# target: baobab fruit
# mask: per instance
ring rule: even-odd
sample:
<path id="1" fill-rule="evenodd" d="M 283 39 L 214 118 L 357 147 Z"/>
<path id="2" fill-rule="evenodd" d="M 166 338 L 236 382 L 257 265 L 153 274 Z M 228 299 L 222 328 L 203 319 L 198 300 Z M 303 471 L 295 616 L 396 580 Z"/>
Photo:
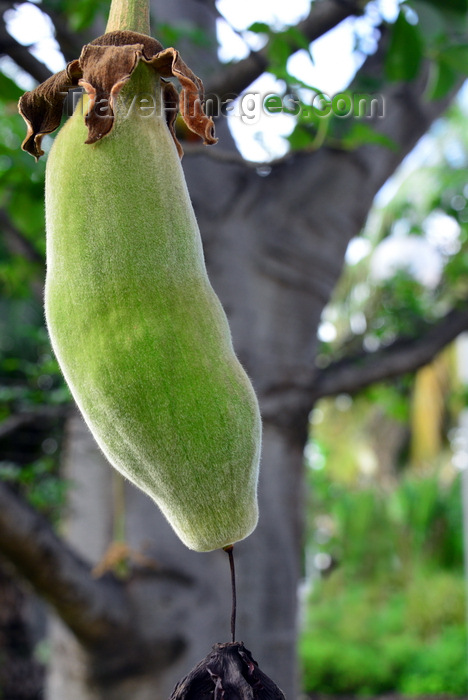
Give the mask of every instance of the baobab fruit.
<path id="1" fill-rule="evenodd" d="M 96 440 L 112 465 L 154 500 L 185 545 L 200 552 L 224 547 L 248 536 L 256 526 L 258 516 L 256 491 L 261 437 L 261 425 L 257 400 L 250 382 L 234 352 L 226 316 L 207 276 L 199 231 L 186 186 L 173 129 L 179 98 L 174 86 L 164 79 L 174 76 L 181 81 L 180 110 L 189 128 L 203 137 L 206 143 L 214 143 L 213 121 L 203 113 L 203 86 L 174 49 L 164 49 L 157 41 L 145 35 L 127 31 L 110 32 L 84 47 L 80 59 L 21 99 L 20 110 L 29 127 L 23 147 L 37 158 L 42 154 L 41 138 L 59 125 L 66 88 L 82 85 L 87 93 L 56 138 L 48 158 L 46 180 L 47 270 L 45 297 L 46 319 L 53 347 L 72 394 Z"/>

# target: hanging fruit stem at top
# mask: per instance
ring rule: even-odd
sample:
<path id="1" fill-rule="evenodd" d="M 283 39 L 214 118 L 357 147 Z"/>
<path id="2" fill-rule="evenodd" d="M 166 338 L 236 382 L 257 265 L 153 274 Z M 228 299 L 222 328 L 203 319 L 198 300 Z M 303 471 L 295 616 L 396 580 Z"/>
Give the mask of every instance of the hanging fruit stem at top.
<path id="1" fill-rule="evenodd" d="M 130 31 L 150 35 L 150 17 L 149 0 L 112 0 L 106 29 L 106 33 L 117 31 Z"/>

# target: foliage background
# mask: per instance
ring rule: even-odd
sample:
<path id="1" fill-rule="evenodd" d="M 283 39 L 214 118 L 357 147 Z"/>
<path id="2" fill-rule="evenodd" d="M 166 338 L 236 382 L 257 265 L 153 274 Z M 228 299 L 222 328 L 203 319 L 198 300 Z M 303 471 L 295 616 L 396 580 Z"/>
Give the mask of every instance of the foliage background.
<path id="1" fill-rule="evenodd" d="M 463 471 L 466 467 L 466 448 L 459 416 L 466 410 L 466 386 L 459 366 L 467 361 L 459 344 L 447 347 L 433 362 L 414 374 L 405 375 L 390 383 L 375 384 L 352 397 L 345 394 L 318 402 L 311 416 L 311 437 L 307 451 L 310 484 L 308 565 L 313 581 L 307 600 L 301 647 L 305 689 L 311 692 L 356 693 L 364 696 L 397 691 L 406 696 L 467 696 L 468 680 L 463 527 Z M 324 311 L 322 336 L 334 338 L 323 343 L 319 360 L 325 367 L 336 354 L 380 348 L 444 315 L 449 308 L 464 303 L 468 278 L 468 242 L 466 105 L 462 100 L 434 127 L 414 163 L 396 175 L 392 196 L 372 212 L 359 245 L 360 255 L 347 266 L 332 301 Z M 425 250 L 436 255 L 432 258 L 423 257 Z"/>

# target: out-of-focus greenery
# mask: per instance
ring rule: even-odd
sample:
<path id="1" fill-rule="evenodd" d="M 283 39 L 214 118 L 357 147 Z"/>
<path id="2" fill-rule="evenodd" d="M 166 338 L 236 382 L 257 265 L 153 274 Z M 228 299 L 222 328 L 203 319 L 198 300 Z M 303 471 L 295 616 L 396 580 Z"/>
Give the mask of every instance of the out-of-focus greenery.
<path id="1" fill-rule="evenodd" d="M 61 508 L 64 504 L 68 483 L 58 476 L 56 460 L 52 457 L 43 457 L 31 463 L 21 467 L 16 464 L 7 462 L 0 462 L 0 480 L 5 481 L 20 488 L 23 494 L 31 505 L 55 520 L 59 516 Z"/>
<path id="2" fill-rule="evenodd" d="M 367 388 L 355 397 L 343 396 L 319 402 L 311 416 L 312 436 L 307 452 L 312 495 L 309 507 L 309 550 L 306 567 L 311 591 L 307 597 L 300 646 L 304 688 L 307 693 L 373 695 L 392 691 L 405 695 L 468 696 L 468 679 L 462 509 L 460 477 L 451 462 L 458 414 L 466 405 L 466 391 L 458 378 L 454 353 L 449 349 L 423 372 Z M 468 298 L 468 147 L 465 110 L 457 105 L 451 110 L 449 128 L 436 124 L 424 164 L 404 177 L 391 197 L 371 215 L 364 234 L 363 255 L 349 265 L 324 315 L 325 333 L 318 361 L 322 367 L 338 357 L 381 349 L 402 335 L 417 336 L 419 330 Z M 392 274 L 380 275 L 376 259 L 386 244 L 385 263 L 399 247 L 402 252 Z M 435 275 L 427 281 L 428 268 L 404 246 L 410 243 L 431 254 Z"/>
<path id="3" fill-rule="evenodd" d="M 438 122 L 420 145 L 419 161 L 416 168 L 411 168 L 411 158 L 403 166 L 400 178 L 384 188 L 371 212 L 361 238 L 352 243 L 362 251 L 356 260 L 349 264 L 323 314 L 323 320 L 334 327 L 334 336 L 322 343 L 318 361 L 323 367 L 332 359 L 361 351 L 375 351 L 403 335 L 416 336 L 428 322 L 436 321 L 457 305 L 465 304 L 468 294 L 468 159 L 467 101 L 466 97 L 450 109 L 445 119 Z"/>
<path id="4" fill-rule="evenodd" d="M 322 577 L 315 580 L 309 597 L 300 645 L 304 690 L 309 693 L 373 695 L 389 691 L 398 692 L 409 696 L 439 694 L 465 697 L 468 686 L 465 586 L 463 570 L 462 514 L 459 476 L 444 482 L 439 475 L 419 476 L 407 475 L 394 488 L 356 487 L 340 484 L 328 476 L 326 468 L 310 474 L 314 494 L 310 509 L 314 515 L 310 556 L 319 561 L 326 554 L 329 566 Z"/>
<path id="5" fill-rule="evenodd" d="M 310 474 L 312 490 L 310 509 L 313 515 L 312 536 L 325 538 L 327 551 L 337 565 L 341 577 L 354 580 L 405 580 L 413 575 L 413 568 L 418 567 L 435 570 L 442 569 L 462 573 L 463 563 L 462 504 L 459 476 L 453 473 L 444 478 L 437 474 L 427 475 L 414 474 L 411 470 L 392 486 L 375 484 L 366 486 L 343 484 L 328 476 L 325 468 Z"/>
<path id="6" fill-rule="evenodd" d="M 344 395 L 319 401 L 311 416 L 312 436 L 306 453 L 311 493 L 308 511 L 308 550 L 305 566 L 307 584 L 300 648 L 305 692 L 314 695 L 375 695 L 391 692 L 410 697 L 468 697 L 468 652 L 466 626 L 466 586 L 464 578 L 461 479 L 456 463 L 459 413 L 467 407 L 467 390 L 460 380 L 454 348 L 450 346 L 426 368 L 388 383 L 372 385 L 352 397 Z M 408 167 L 391 194 L 383 193 L 366 226 L 363 239 L 357 242 L 358 259 L 351 258 L 332 301 L 323 314 L 322 341 L 318 362 L 321 367 L 350 354 L 357 357 L 383 349 L 401 336 L 417 337 L 427 324 L 436 321 L 468 299 L 468 146 L 465 107 L 459 105 L 452 108 L 448 122 L 435 125 L 417 170 Z"/>
<path id="7" fill-rule="evenodd" d="M 391 139 L 374 129 L 373 124 L 362 120 L 353 95 L 376 95 L 387 82 L 412 81 L 419 76 L 424 65 L 431 71 L 426 93 L 428 99 L 440 99 L 453 89 L 460 77 L 468 75 L 468 52 L 464 31 L 468 2 L 463 0 L 406 0 L 399 3 L 398 14 L 388 21 L 384 3 L 366 2 L 362 5 L 363 25 L 355 24 L 355 49 L 363 56 L 374 52 L 381 31 L 385 32 L 387 47 L 383 70 L 377 74 L 371 67 L 362 69 L 350 89 L 333 96 L 327 95 L 315 86 L 301 80 L 291 71 L 290 56 L 299 48 L 313 57 L 308 40 L 297 27 L 271 26 L 263 22 L 254 22 L 247 30 L 270 40 L 267 47 L 269 65 L 267 71 L 284 85 L 285 112 L 295 117 L 295 125 L 286 140 L 292 150 L 315 150 L 325 145 L 350 151 L 370 142 L 391 149 L 398 148 Z"/>
<path id="8" fill-rule="evenodd" d="M 310 630 L 302 635 L 300 649 L 303 671 L 303 685 L 305 692 L 335 695 L 353 693 L 363 697 L 388 692 L 398 692 L 405 696 L 452 696 L 465 698 L 468 681 L 463 578 L 450 575 L 433 575 L 429 578 L 421 573 L 405 590 L 384 591 L 380 587 L 368 585 L 350 585 L 331 596 L 319 587 L 313 600 L 314 606 L 308 620 Z M 425 626 L 437 629 L 431 634 L 425 633 Z"/>
<path id="9" fill-rule="evenodd" d="M 23 432 L 20 441 L 14 433 L 11 437 L 0 437 L 0 480 L 5 481 L 24 495 L 31 504 L 55 520 L 63 503 L 66 485 L 60 478 L 58 461 L 61 436 L 59 407 L 69 401 L 69 393 L 61 377 L 56 360 L 53 356 L 45 327 L 42 306 L 42 293 L 45 249 L 43 192 L 44 182 L 44 163 L 35 165 L 30 157 L 19 148 L 24 135 L 24 126 L 17 112 L 17 101 L 23 91 L 8 77 L 0 72 L 0 108 L 2 115 L 0 122 L 0 205 L 6 218 L 1 221 L 2 235 L 0 239 L 0 422 L 7 427 L 8 421 L 41 409 L 45 406 L 58 407 L 53 418 L 44 412 L 38 418 L 34 427 Z"/>

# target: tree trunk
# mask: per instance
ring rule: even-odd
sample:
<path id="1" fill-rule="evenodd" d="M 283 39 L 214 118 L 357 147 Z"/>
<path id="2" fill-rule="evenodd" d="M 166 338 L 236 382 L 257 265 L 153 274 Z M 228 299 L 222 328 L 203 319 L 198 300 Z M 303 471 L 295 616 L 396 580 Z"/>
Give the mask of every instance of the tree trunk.
<path id="1" fill-rule="evenodd" d="M 43 682 L 43 669 L 34 655 L 34 647 L 40 636 L 45 632 L 42 628 L 45 621 L 43 607 L 36 599 L 22 582 L 17 581 L 8 562 L 0 558 L 0 697 L 4 700 L 34 700 L 39 697 Z"/>

